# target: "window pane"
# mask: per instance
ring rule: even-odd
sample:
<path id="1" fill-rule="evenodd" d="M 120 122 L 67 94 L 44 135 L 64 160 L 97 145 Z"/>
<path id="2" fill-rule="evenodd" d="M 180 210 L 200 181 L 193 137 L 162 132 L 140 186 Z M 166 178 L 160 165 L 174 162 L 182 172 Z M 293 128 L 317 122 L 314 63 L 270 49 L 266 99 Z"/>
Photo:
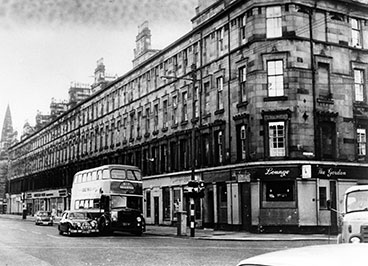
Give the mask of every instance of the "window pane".
<path id="1" fill-rule="evenodd" d="M 268 201 L 294 201 L 294 182 L 292 181 L 279 181 L 277 182 L 275 181 L 265 182 L 265 200 Z"/>

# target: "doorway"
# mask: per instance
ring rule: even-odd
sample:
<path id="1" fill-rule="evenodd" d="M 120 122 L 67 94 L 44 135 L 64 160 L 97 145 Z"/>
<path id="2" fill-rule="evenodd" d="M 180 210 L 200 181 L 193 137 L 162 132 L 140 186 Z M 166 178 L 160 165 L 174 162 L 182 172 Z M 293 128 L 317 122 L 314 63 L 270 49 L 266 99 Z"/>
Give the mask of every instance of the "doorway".
<path id="1" fill-rule="evenodd" d="M 154 197 L 154 223 L 155 225 L 159 225 L 159 197 Z"/>

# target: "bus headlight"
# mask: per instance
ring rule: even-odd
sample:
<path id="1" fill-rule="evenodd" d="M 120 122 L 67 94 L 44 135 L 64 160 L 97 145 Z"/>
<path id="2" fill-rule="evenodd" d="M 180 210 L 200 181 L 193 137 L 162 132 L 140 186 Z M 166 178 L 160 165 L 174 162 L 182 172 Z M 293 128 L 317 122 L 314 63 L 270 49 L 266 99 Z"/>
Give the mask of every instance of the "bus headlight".
<path id="1" fill-rule="evenodd" d="M 118 212 L 116 211 L 112 211 L 111 213 L 111 217 L 112 221 L 117 221 L 118 219 Z"/>
<path id="2" fill-rule="evenodd" d="M 358 236 L 354 236 L 350 238 L 350 243 L 360 243 L 361 241 L 361 240 Z"/>
<path id="3" fill-rule="evenodd" d="M 136 219 L 138 223 L 139 221 L 139 224 L 142 220 L 142 219 L 139 215 Z"/>

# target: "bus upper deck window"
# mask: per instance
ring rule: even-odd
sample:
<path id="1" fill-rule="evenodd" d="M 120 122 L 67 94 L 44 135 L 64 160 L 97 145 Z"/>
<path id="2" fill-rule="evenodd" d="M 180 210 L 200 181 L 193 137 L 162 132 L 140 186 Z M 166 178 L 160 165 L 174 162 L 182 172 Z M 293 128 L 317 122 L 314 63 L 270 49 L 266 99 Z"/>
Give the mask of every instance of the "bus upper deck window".
<path id="1" fill-rule="evenodd" d="M 125 170 L 116 169 L 112 169 L 111 172 L 111 178 L 114 179 L 118 179 L 122 180 L 126 179 L 126 177 Z"/>
<path id="2" fill-rule="evenodd" d="M 98 180 L 97 179 L 97 175 L 96 171 L 93 171 L 92 174 L 92 181 Z"/>
<path id="3" fill-rule="evenodd" d="M 82 176 L 82 181 L 83 183 L 86 182 L 87 175 L 85 172 Z"/>
<path id="4" fill-rule="evenodd" d="M 92 175 L 93 174 L 89 173 L 87 175 L 87 182 L 91 181 L 92 179 Z"/>
<path id="5" fill-rule="evenodd" d="M 141 179 L 141 175 L 139 171 L 135 171 L 129 170 L 127 172 L 127 179 L 130 180 L 140 181 Z"/>
<path id="6" fill-rule="evenodd" d="M 98 170 L 97 173 L 97 179 L 100 180 L 102 179 L 102 170 Z"/>
<path id="7" fill-rule="evenodd" d="M 81 175 L 77 175 L 76 178 L 76 183 L 81 183 Z"/>
<path id="8" fill-rule="evenodd" d="M 103 170 L 102 177 L 104 179 L 109 179 L 109 170 Z"/>

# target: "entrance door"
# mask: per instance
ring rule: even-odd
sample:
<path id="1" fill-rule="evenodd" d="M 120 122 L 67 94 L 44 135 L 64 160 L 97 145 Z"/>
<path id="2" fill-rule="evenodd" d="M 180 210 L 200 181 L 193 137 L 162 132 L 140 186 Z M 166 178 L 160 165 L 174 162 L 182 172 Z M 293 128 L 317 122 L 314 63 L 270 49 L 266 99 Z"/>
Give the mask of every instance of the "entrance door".
<path id="1" fill-rule="evenodd" d="M 218 208 L 218 221 L 219 225 L 223 224 L 227 224 L 227 188 L 226 183 L 219 183 L 218 186 L 217 194 Z"/>
<path id="2" fill-rule="evenodd" d="M 250 183 L 239 183 L 240 188 L 241 206 L 241 217 L 242 229 L 249 231 L 251 227 L 251 198 L 250 187 Z"/>
<path id="3" fill-rule="evenodd" d="M 154 197 L 154 224 L 157 225 L 159 224 L 159 197 Z"/>

